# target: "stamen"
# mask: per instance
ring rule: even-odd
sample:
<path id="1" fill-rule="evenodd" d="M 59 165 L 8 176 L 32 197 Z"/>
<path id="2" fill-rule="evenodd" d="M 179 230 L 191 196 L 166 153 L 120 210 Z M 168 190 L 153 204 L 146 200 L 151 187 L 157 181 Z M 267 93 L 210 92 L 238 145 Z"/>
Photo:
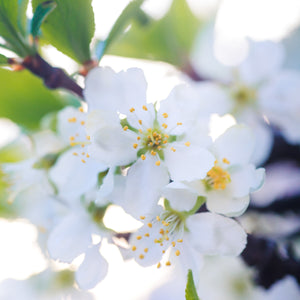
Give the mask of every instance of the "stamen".
<path id="1" fill-rule="evenodd" d="M 133 107 L 129 109 L 130 112 L 134 112 L 135 110 Z"/>
<path id="2" fill-rule="evenodd" d="M 74 141 L 75 139 L 74 135 L 73 137 L 72 135 L 69 139 L 71 140 L 69 141 Z"/>
<path id="3" fill-rule="evenodd" d="M 140 235 L 136 237 L 137 240 L 141 240 L 142 239 L 142 235 L 141 237 Z"/>
<path id="4" fill-rule="evenodd" d="M 143 220 L 145 219 L 145 216 L 140 216 L 140 219 Z"/>
<path id="5" fill-rule="evenodd" d="M 84 112 L 84 108 L 83 107 L 79 107 L 79 111 L 82 112 Z"/>
<path id="6" fill-rule="evenodd" d="M 124 126 L 123 129 L 125 131 L 129 130 L 128 129 L 128 126 Z"/>
<path id="7" fill-rule="evenodd" d="M 138 144 L 136 143 L 135 144 L 134 142 L 133 147 L 135 150 L 138 146 Z"/>
<path id="8" fill-rule="evenodd" d="M 160 221 L 160 217 L 158 216 L 156 217 L 157 221 Z"/>
<path id="9" fill-rule="evenodd" d="M 145 233 L 144 235 L 145 237 L 149 237 L 151 235 L 149 233 Z"/>
<path id="10" fill-rule="evenodd" d="M 82 163 L 86 163 L 87 162 L 83 159 L 81 159 Z"/>
<path id="11" fill-rule="evenodd" d="M 132 246 L 132 251 L 136 251 L 137 247 L 136 246 Z"/>
<path id="12" fill-rule="evenodd" d="M 182 125 L 182 122 L 177 122 L 178 127 L 179 126 Z"/>
<path id="13" fill-rule="evenodd" d="M 74 156 L 78 156 L 78 153 L 74 152 L 73 153 Z"/>
<path id="14" fill-rule="evenodd" d="M 161 162 L 160 161 L 156 161 L 155 164 L 156 166 L 160 166 Z"/>
<path id="15" fill-rule="evenodd" d="M 167 261 L 166 264 L 166 266 L 171 266 L 171 262 L 169 261 Z"/>
<path id="16" fill-rule="evenodd" d="M 191 143 L 190 142 L 186 142 L 185 144 L 188 148 L 189 147 Z"/>
<path id="17" fill-rule="evenodd" d="M 161 263 L 160 262 L 157 264 L 157 268 L 160 268 L 161 267 Z"/>
<path id="18" fill-rule="evenodd" d="M 86 154 L 86 157 L 89 158 L 91 156 L 88 154 Z"/>
<path id="19" fill-rule="evenodd" d="M 168 114 L 167 113 L 163 113 L 162 115 L 164 118 L 168 118 Z"/>
<path id="20" fill-rule="evenodd" d="M 140 259 L 144 259 L 144 255 L 142 254 L 140 254 L 139 257 Z"/>
<path id="21" fill-rule="evenodd" d="M 80 124 L 83 126 L 85 123 L 85 121 L 81 121 Z"/>
<path id="22" fill-rule="evenodd" d="M 74 117 L 73 118 L 69 118 L 68 121 L 68 122 L 73 123 L 74 123 L 78 120 Z"/>
<path id="23" fill-rule="evenodd" d="M 174 247 L 176 246 L 176 242 L 174 240 L 172 243 L 173 248 Z"/>
<path id="24" fill-rule="evenodd" d="M 90 136 L 86 136 L 86 139 L 89 140 L 91 139 Z"/>
<path id="25" fill-rule="evenodd" d="M 151 150 L 151 155 L 155 156 L 157 153 L 155 151 Z"/>
<path id="26" fill-rule="evenodd" d="M 175 253 L 176 256 L 179 256 L 180 255 L 180 251 L 178 250 L 176 250 Z"/>
<path id="27" fill-rule="evenodd" d="M 143 107 L 142 106 L 143 110 L 147 111 L 148 110 L 146 106 L 144 104 Z"/>
<path id="28" fill-rule="evenodd" d="M 176 149 L 173 147 L 169 148 L 174 152 L 176 152 Z"/>
<path id="29" fill-rule="evenodd" d="M 163 122 L 162 127 L 166 129 L 168 126 L 165 122 L 164 124 Z"/>
<path id="30" fill-rule="evenodd" d="M 138 135 L 137 140 L 140 140 L 142 138 L 139 136 Z"/>
<path id="31" fill-rule="evenodd" d="M 146 156 L 145 155 L 141 155 L 141 159 L 144 160 L 146 159 Z"/>
<path id="32" fill-rule="evenodd" d="M 142 120 L 138 120 L 139 124 L 142 125 Z"/>
<path id="33" fill-rule="evenodd" d="M 223 160 L 223 163 L 227 164 L 231 164 L 230 163 L 226 158 L 223 158 L 222 162 Z"/>
<path id="34" fill-rule="evenodd" d="M 183 239 L 178 239 L 177 241 L 178 243 L 182 243 L 183 241 Z"/>
<path id="35" fill-rule="evenodd" d="M 149 249 L 147 247 L 146 249 L 145 247 L 144 252 L 147 253 Z"/>
<path id="36" fill-rule="evenodd" d="M 149 228 L 152 228 L 152 223 L 149 223 L 147 224 Z"/>

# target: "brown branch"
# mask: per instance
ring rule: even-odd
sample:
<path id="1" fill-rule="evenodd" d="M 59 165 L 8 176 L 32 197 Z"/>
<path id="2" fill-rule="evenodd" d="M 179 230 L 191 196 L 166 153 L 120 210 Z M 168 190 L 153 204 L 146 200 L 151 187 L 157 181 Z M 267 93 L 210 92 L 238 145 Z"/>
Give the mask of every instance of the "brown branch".
<path id="1" fill-rule="evenodd" d="M 37 54 L 34 56 L 28 56 L 22 61 L 22 66 L 30 71 L 37 76 L 43 79 L 44 83 L 49 89 L 53 89 L 62 88 L 71 91 L 82 99 L 83 99 L 83 89 L 74 81 L 60 68 L 53 67 L 48 63 L 40 56 Z"/>

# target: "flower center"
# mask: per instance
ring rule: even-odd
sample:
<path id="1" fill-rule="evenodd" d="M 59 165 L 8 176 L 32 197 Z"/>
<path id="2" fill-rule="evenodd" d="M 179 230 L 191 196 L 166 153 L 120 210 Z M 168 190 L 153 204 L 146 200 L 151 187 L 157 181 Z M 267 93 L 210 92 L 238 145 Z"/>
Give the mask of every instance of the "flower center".
<path id="1" fill-rule="evenodd" d="M 212 188 L 216 190 L 223 190 L 225 189 L 227 184 L 230 183 L 231 179 L 230 174 L 219 165 L 217 160 L 216 160 L 213 167 L 207 172 L 207 176 L 204 180 L 204 182 L 208 190 Z M 223 160 L 224 165 L 225 164 L 229 164 L 229 162 L 225 157 Z"/>
<path id="2" fill-rule="evenodd" d="M 145 224 L 143 227 L 143 234 L 136 236 L 137 244 L 132 246 L 131 249 L 133 251 L 137 251 L 138 258 L 141 260 L 145 259 L 146 255 L 159 247 L 162 254 L 165 254 L 168 249 L 171 248 L 171 251 L 175 251 L 175 255 L 178 256 L 182 253 L 180 250 L 182 246 L 183 240 L 184 227 L 184 223 L 181 218 L 172 212 L 167 211 L 147 222 L 145 216 L 141 216 L 140 218 Z M 166 267 L 171 265 L 170 259 L 165 262 Z M 157 265 L 157 268 L 161 268 L 162 264 L 160 260 Z M 146 243 L 148 247 L 140 246 L 140 244 L 146 245 L 144 244 Z"/>
<path id="3" fill-rule="evenodd" d="M 246 105 L 251 103 L 252 102 L 256 99 L 256 90 L 243 85 L 237 85 L 233 90 L 232 94 L 234 99 L 236 100 L 238 105 Z"/>

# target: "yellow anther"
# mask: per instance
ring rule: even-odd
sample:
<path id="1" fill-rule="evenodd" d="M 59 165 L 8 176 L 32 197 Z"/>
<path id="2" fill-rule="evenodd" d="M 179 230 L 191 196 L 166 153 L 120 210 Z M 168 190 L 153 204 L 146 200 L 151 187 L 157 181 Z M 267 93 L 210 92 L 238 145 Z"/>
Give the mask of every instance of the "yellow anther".
<path id="1" fill-rule="evenodd" d="M 133 107 L 129 109 L 130 112 L 134 112 L 135 110 Z"/>
<path id="2" fill-rule="evenodd" d="M 185 146 L 189 147 L 191 143 L 190 142 L 186 142 L 185 145 Z"/>
<path id="3" fill-rule="evenodd" d="M 169 237 L 167 236 L 165 236 L 165 240 L 168 241 L 169 241 Z"/>
<path id="4" fill-rule="evenodd" d="M 145 219 L 145 216 L 140 216 L 140 219 L 143 220 Z"/>
<path id="5" fill-rule="evenodd" d="M 142 138 L 139 136 L 138 135 L 137 140 L 140 140 Z"/>
<path id="6" fill-rule="evenodd" d="M 164 231 L 166 232 L 167 235 L 169 232 L 169 230 Z"/>
<path id="7" fill-rule="evenodd" d="M 72 135 L 69 139 L 71 140 L 69 141 L 74 141 L 75 139 L 74 135 L 73 137 Z"/>
<path id="8" fill-rule="evenodd" d="M 164 139 L 163 144 L 166 144 L 167 142 L 167 140 L 165 140 Z"/>
<path id="9" fill-rule="evenodd" d="M 81 144 L 81 147 L 84 148 L 85 146 L 85 144 Z"/>
<path id="10" fill-rule="evenodd" d="M 128 129 L 128 126 L 124 126 L 123 129 L 125 131 L 129 130 Z"/>
<path id="11" fill-rule="evenodd" d="M 154 243 L 159 243 L 160 241 L 158 239 L 154 239 Z"/>
<path id="12" fill-rule="evenodd" d="M 155 164 L 156 166 L 160 166 L 161 162 L 160 161 L 156 161 Z"/>
<path id="13" fill-rule="evenodd" d="M 182 239 L 178 239 L 177 242 L 182 243 L 184 241 Z"/>
<path id="14" fill-rule="evenodd" d="M 89 158 L 91 156 L 88 154 L 86 154 L 86 157 Z"/>
<path id="15" fill-rule="evenodd" d="M 157 221 L 160 221 L 160 217 L 158 216 L 156 217 Z"/>
<path id="16" fill-rule="evenodd" d="M 144 255 L 142 254 L 140 254 L 139 257 L 140 259 L 144 259 Z"/>
<path id="17" fill-rule="evenodd" d="M 90 136 L 86 136 L 86 139 L 89 140 L 91 139 Z"/>
<path id="18" fill-rule="evenodd" d="M 152 223 L 149 223 L 146 225 L 150 228 L 152 228 Z"/>
<path id="19" fill-rule="evenodd" d="M 171 150 L 174 152 L 176 152 L 176 149 L 173 147 L 171 147 Z"/>
<path id="20" fill-rule="evenodd" d="M 163 147 L 159 146 L 158 145 L 157 150 L 161 150 L 162 148 Z"/>
<path id="21" fill-rule="evenodd" d="M 74 156 L 78 156 L 78 153 L 74 152 L 73 153 Z"/>
<path id="22" fill-rule="evenodd" d="M 178 250 L 176 250 L 175 253 L 176 256 L 179 256 L 180 255 L 180 251 Z"/>
<path id="23" fill-rule="evenodd" d="M 141 155 L 141 159 L 144 160 L 146 159 L 146 156 L 145 155 Z"/>
<path id="24" fill-rule="evenodd" d="M 226 164 L 230 164 L 229 160 L 228 160 L 225 158 L 224 157 L 222 161 L 224 161 L 222 162 Z"/>
<path id="25" fill-rule="evenodd" d="M 174 240 L 172 243 L 173 248 L 174 247 L 176 246 L 176 242 Z"/>
<path id="26" fill-rule="evenodd" d="M 151 155 L 155 156 L 157 153 L 155 151 L 151 150 Z"/>
<path id="27" fill-rule="evenodd" d="M 85 152 L 80 153 L 83 155 L 85 155 Z"/>
<path id="28" fill-rule="evenodd" d="M 142 125 L 142 120 L 138 120 L 139 124 Z"/>
<path id="29" fill-rule="evenodd" d="M 155 145 L 159 145 L 159 142 L 157 141 L 155 141 Z"/>
<path id="30" fill-rule="evenodd" d="M 76 145 L 76 143 L 72 142 L 70 144 L 72 147 Z"/>
<path id="31" fill-rule="evenodd" d="M 78 120 L 74 117 L 73 118 L 69 118 L 68 121 L 68 122 L 73 123 L 74 123 Z"/>
<path id="32" fill-rule="evenodd" d="M 79 107 L 79 111 L 82 112 L 84 112 L 84 108 L 83 107 Z"/>
<path id="33" fill-rule="evenodd" d="M 144 235 L 145 237 L 149 237 L 151 235 L 149 233 L 145 233 Z"/>
<path id="34" fill-rule="evenodd" d="M 81 121 L 80 123 L 82 126 L 85 125 L 85 121 Z"/>
<path id="35" fill-rule="evenodd" d="M 168 114 L 167 113 L 163 113 L 162 115 L 164 118 L 168 118 Z"/>
<path id="36" fill-rule="evenodd" d="M 81 159 L 82 163 L 86 163 L 87 162 L 83 159 Z"/>
<path id="37" fill-rule="evenodd" d="M 157 268 L 160 268 L 161 267 L 161 263 L 160 262 L 157 264 Z"/>
<path id="38" fill-rule="evenodd" d="M 135 144 L 134 142 L 133 147 L 135 150 L 138 146 L 138 144 L 136 143 Z"/>
<path id="39" fill-rule="evenodd" d="M 168 134 L 164 134 L 164 137 L 168 139 L 169 137 L 169 135 Z"/>
<path id="40" fill-rule="evenodd" d="M 163 246 L 163 243 L 160 243 L 160 246 Z"/>
<path id="41" fill-rule="evenodd" d="M 152 128 L 148 128 L 147 131 L 150 132 L 152 131 Z M 152 137 L 150 136 L 149 134 L 148 138 Z"/>
<path id="42" fill-rule="evenodd" d="M 182 122 L 177 122 L 178 127 L 179 126 L 182 125 Z"/>
<path id="43" fill-rule="evenodd" d="M 164 229 L 161 228 L 159 232 L 159 233 L 163 235 L 164 233 Z"/>
<path id="44" fill-rule="evenodd" d="M 148 144 L 149 146 L 153 146 L 153 142 L 149 142 Z"/>
<path id="45" fill-rule="evenodd" d="M 213 187 L 215 189 L 220 189 L 224 190 L 226 187 L 226 186 L 231 180 L 230 174 L 215 163 L 215 165 L 212 169 L 207 172 L 207 178 L 205 179 L 209 185 Z"/>
<path id="46" fill-rule="evenodd" d="M 166 266 L 171 266 L 171 262 L 169 261 L 167 261 L 166 264 Z"/>
<path id="47" fill-rule="evenodd" d="M 162 126 L 163 127 L 166 129 L 168 126 L 166 123 L 163 123 Z"/>
<path id="48" fill-rule="evenodd" d="M 143 133 L 142 129 L 137 130 L 141 133 Z"/>
<path id="49" fill-rule="evenodd" d="M 143 107 L 142 106 L 143 110 L 147 111 L 148 110 L 146 106 L 144 104 Z"/>
<path id="50" fill-rule="evenodd" d="M 144 252 L 147 253 L 149 249 L 147 247 L 146 249 L 145 247 Z"/>
<path id="51" fill-rule="evenodd" d="M 142 236 L 140 235 L 136 237 L 137 240 L 141 240 L 142 238 Z"/>
<path id="52" fill-rule="evenodd" d="M 164 250 L 162 250 L 163 255 L 166 251 Z"/>
<path id="53" fill-rule="evenodd" d="M 136 251 L 137 247 L 136 246 L 132 246 L 132 251 Z"/>

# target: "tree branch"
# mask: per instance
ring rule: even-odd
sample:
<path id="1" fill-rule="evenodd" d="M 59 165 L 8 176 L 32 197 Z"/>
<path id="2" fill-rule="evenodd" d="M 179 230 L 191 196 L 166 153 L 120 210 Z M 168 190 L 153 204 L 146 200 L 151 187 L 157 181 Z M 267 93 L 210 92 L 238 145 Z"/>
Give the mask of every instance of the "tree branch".
<path id="1" fill-rule="evenodd" d="M 37 76 L 43 79 L 44 83 L 49 89 L 53 89 L 62 88 L 71 91 L 82 99 L 83 99 L 83 89 L 74 81 L 60 68 L 53 67 L 48 63 L 40 56 L 37 54 L 34 56 L 28 56 L 22 61 L 22 66 L 30 71 Z"/>

